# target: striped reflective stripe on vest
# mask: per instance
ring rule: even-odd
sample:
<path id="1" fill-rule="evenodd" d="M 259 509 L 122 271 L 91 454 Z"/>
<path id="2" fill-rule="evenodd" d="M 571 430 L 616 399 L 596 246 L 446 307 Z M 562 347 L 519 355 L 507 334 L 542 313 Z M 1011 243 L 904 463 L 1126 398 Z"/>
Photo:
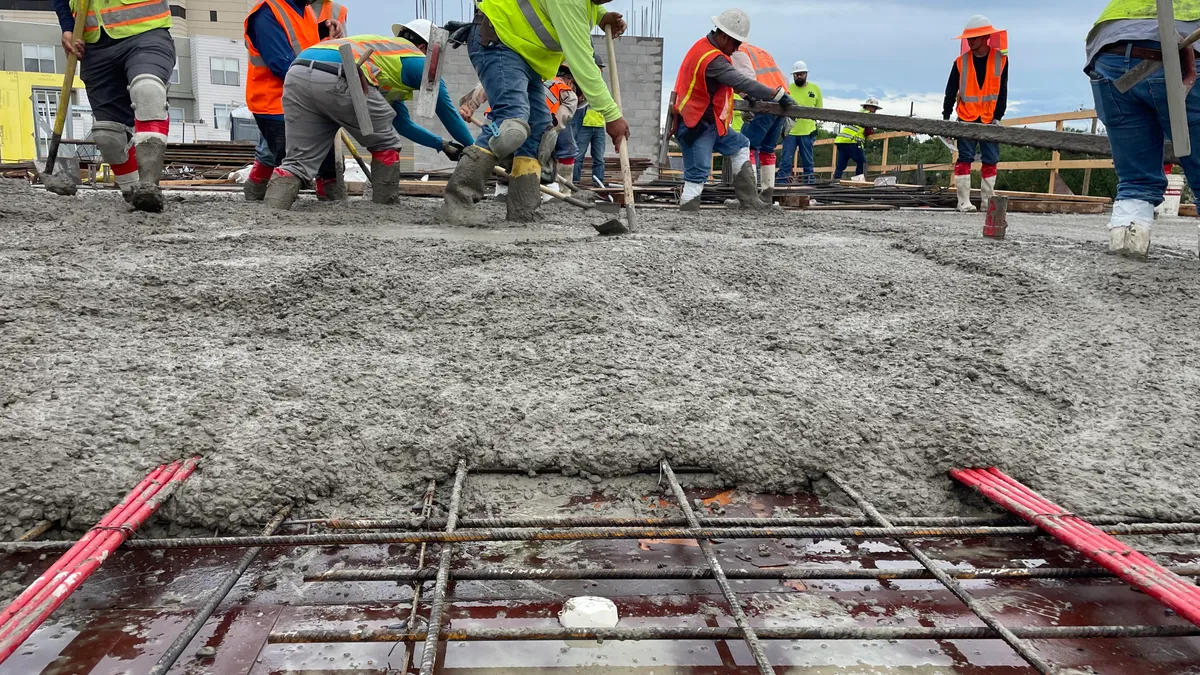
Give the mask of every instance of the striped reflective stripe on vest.
<path id="1" fill-rule="evenodd" d="M 167 15 L 169 16 L 170 8 L 167 0 L 150 0 L 146 2 L 132 5 L 121 5 L 104 9 L 100 12 L 104 25 L 108 27 L 116 27 L 145 21 Z M 90 27 L 90 21 L 86 21 L 85 25 Z M 94 18 L 89 14 L 88 19 Z"/>
<path id="2" fill-rule="evenodd" d="M 280 0 L 266 0 L 266 3 L 272 7 L 276 14 L 281 20 L 282 26 L 286 32 L 288 41 L 293 51 L 293 57 L 297 56 L 304 48 L 299 39 L 296 29 L 292 24 L 289 17 L 289 13 Z"/>
<path id="3" fill-rule="evenodd" d="M 986 94 L 982 96 L 966 96 L 965 94 L 968 89 L 970 73 L 974 68 L 971 52 L 967 52 L 959 59 L 960 81 L 959 96 L 960 100 L 966 103 L 999 102 L 999 94 Z M 1004 59 L 998 51 L 993 50 L 988 59 L 993 61 L 993 70 L 995 77 L 1000 78 L 1003 73 Z"/>
<path id="4" fill-rule="evenodd" d="M 562 48 L 558 41 L 554 38 L 545 24 L 544 24 L 530 0 L 517 0 L 517 4 L 532 29 L 547 50 L 553 52 L 561 52 Z"/>
<path id="5" fill-rule="evenodd" d="M 679 111 L 683 110 L 690 99 L 693 93 L 699 77 L 704 77 L 701 73 L 701 69 L 706 67 L 710 56 L 720 53 L 720 50 L 714 48 L 701 56 L 697 63 L 697 67 L 692 75 L 687 92 L 681 101 L 680 99 L 676 104 Z"/>

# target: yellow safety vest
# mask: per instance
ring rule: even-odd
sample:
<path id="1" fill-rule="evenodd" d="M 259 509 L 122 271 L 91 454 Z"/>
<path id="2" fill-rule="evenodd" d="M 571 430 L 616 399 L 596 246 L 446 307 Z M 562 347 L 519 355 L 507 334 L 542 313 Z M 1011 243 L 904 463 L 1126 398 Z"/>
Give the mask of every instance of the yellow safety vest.
<path id="1" fill-rule="evenodd" d="M 1113 20 L 1132 19 L 1157 19 L 1156 1 L 1152 0 L 1112 0 L 1105 9 L 1095 24 Z M 1173 0 L 1172 5 L 1176 20 L 1189 22 L 1200 20 L 1200 0 Z"/>
<path id="2" fill-rule="evenodd" d="M 404 84 L 402 80 L 403 60 L 409 58 L 426 57 L 415 45 L 406 39 L 376 35 L 363 35 L 347 38 L 327 40 L 308 48 L 338 50 L 342 44 L 351 44 L 356 60 L 361 58 L 368 48 L 375 48 L 368 61 L 360 68 L 370 84 L 378 88 L 388 101 L 405 101 L 411 99 L 414 89 Z"/>
<path id="3" fill-rule="evenodd" d="M 592 128 L 601 127 L 605 127 L 606 123 L 603 115 L 597 111 L 589 107 L 585 113 L 583 121 L 583 126 Z"/>
<path id="4" fill-rule="evenodd" d="M 563 60 L 563 52 L 557 31 L 549 19 L 544 5 L 548 2 L 571 2 L 586 4 L 591 27 L 595 26 L 607 11 L 589 0 L 482 0 L 478 8 L 489 18 L 501 42 L 520 55 L 544 81 L 554 79 Z"/>
<path id="5" fill-rule="evenodd" d="M 864 144 L 866 139 L 864 127 L 855 125 L 843 126 L 835 139 L 835 144 Z M 863 113 L 870 113 L 865 107 L 859 111 Z"/>
<path id="6" fill-rule="evenodd" d="M 90 3 L 82 38 L 85 43 L 91 44 L 98 41 L 102 28 L 112 39 L 124 39 L 157 28 L 170 28 L 172 24 L 168 0 L 146 0 L 142 2 L 123 3 L 119 0 L 96 0 Z M 73 13 L 78 13 L 78 0 L 70 0 L 70 7 Z"/>
<path id="7" fill-rule="evenodd" d="M 745 123 L 743 116 L 742 111 L 734 109 L 732 120 L 730 127 L 735 131 L 740 133 Z M 735 93 L 734 98 L 735 101 L 743 99 L 740 95 Z"/>

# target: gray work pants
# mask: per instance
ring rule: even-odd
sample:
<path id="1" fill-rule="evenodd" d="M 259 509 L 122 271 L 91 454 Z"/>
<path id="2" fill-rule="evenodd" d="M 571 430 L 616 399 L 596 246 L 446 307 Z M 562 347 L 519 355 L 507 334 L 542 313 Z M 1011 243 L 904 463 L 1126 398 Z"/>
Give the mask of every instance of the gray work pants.
<path id="1" fill-rule="evenodd" d="M 307 65 L 296 64 L 289 69 L 284 82 L 283 102 L 286 130 L 286 157 L 280 168 L 306 180 L 314 180 L 322 163 L 332 150 L 339 129 L 343 128 L 371 152 L 401 149 L 401 138 L 392 125 L 396 113 L 377 89 L 368 86 L 367 101 L 373 128 L 365 131 L 359 129 L 346 78 L 342 76 L 311 68 Z"/>

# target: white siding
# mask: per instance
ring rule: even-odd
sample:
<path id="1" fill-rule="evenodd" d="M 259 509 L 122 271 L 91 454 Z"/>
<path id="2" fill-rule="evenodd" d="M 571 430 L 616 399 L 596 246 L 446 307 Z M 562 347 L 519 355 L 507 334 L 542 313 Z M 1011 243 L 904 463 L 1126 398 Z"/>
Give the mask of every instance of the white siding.
<path id="1" fill-rule="evenodd" d="M 188 125 L 187 141 L 228 141 L 231 137 L 229 129 L 214 129 L 213 105 L 217 104 L 228 105 L 231 109 L 244 104 L 244 95 L 248 64 L 248 56 L 242 40 L 200 35 L 192 35 L 189 39 L 191 55 L 192 74 L 192 88 L 195 98 L 194 119 L 204 121 L 203 125 L 192 126 Z M 210 61 L 212 57 L 237 59 L 239 63 L 239 82 L 237 86 L 213 85 L 210 70 Z"/>

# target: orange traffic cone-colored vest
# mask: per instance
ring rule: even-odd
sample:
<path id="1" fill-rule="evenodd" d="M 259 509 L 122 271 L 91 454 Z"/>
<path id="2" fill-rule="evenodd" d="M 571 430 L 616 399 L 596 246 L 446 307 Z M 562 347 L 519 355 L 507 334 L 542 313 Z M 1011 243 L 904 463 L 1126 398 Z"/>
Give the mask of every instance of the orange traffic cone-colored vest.
<path id="1" fill-rule="evenodd" d="M 303 15 L 298 14 L 286 0 L 261 0 L 251 11 L 244 23 L 246 34 L 245 45 L 249 53 L 249 63 L 246 88 L 246 103 L 250 111 L 255 114 L 283 115 L 283 80 L 273 73 L 248 37 L 249 19 L 263 5 L 268 6 L 284 30 L 295 56 L 305 49 L 320 42 L 316 17 L 311 8 L 306 6 Z"/>
<path id="2" fill-rule="evenodd" d="M 320 14 L 318 17 L 318 23 L 331 19 L 335 19 L 344 25 L 347 21 L 348 11 L 346 7 L 330 0 L 326 0 L 322 5 Z"/>
<path id="3" fill-rule="evenodd" d="M 958 63 L 960 78 L 957 113 L 959 119 L 969 121 L 978 120 L 985 124 L 990 124 L 993 120 L 999 97 L 1004 69 L 1008 58 L 998 49 L 992 48 L 988 55 L 984 85 L 980 87 L 972 53 L 968 52 L 960 57 Z"/>
<path id="4" fill-rule="evenodd" d="M 728 131 L 732 114 L 733 88 L 722 85 L 714 92 L 709 93 L 705 73 L 708 65 L 716 58 L 730 59 L 705 37 L 699 40 L 689 51 L 684 59 L 675 83 L 676 110 L 685 125 L 690 128 L 697 126 L 709 108 L 713 109 L 719 135 L 724 136 Z"/>
<path id="5" fill-rule="evenodd" d="M 773 57 L 766 50 L 744 43 L 739 50 L 749 57 L 754 67 L 756 80 L 765 86 L 775 89 L 788 87 L 788 83 Z"/>

